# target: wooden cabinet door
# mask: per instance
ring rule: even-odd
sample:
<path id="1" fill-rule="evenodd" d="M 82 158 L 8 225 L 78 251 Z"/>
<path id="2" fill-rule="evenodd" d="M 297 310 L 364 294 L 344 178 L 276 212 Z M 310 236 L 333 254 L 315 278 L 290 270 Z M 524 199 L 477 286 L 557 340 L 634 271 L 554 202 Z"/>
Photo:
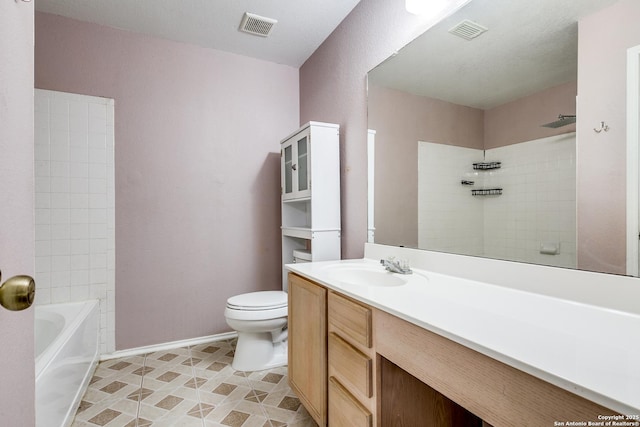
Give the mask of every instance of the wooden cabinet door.
<path id="1" fill-rule="evenodd" d="M 289 326 L 288 347 L 288 368 L 290 385 L 312 417 L 322 427 L 327 425 L 327 293 L 326 289 L 293 274 L 289 274 L 288 303 Z"/>

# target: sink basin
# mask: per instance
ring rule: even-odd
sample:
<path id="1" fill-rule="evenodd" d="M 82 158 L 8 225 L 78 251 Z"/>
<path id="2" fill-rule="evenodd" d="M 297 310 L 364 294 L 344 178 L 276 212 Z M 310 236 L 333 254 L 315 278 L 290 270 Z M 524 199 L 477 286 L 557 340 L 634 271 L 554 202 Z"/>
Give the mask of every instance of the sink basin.
<path id="1" fill-rule="evenodd" d="M 360 264 L 339 264 L 327 267 L 329 279 L 343 283 L 364 286 L 378 286 L 385 287 L 400 286 L 406 284 L 412 275 L 403 275 L 386 271 L 382 266 L 371 266 Z"/>

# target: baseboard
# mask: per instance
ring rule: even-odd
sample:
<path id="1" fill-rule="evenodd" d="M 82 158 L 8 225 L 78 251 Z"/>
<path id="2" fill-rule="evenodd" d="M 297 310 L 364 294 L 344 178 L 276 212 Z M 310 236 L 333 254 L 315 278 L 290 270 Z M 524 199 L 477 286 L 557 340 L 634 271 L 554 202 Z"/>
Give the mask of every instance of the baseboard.
<path id="1" fill-rule="evenodd" d="M 160 351 L 164 351 L 177 348 L 195 345 L 230 339 L 237 337 L 237 332 L 228 332 L 225 333 L 201 337 L 176 341 L 129 349 L 125 350 L 119 350 L 112 353 L 104 354 L 100 355 L 100 361 L 104 361 L 119 358 L 141 355 L 148 353 Z"/>

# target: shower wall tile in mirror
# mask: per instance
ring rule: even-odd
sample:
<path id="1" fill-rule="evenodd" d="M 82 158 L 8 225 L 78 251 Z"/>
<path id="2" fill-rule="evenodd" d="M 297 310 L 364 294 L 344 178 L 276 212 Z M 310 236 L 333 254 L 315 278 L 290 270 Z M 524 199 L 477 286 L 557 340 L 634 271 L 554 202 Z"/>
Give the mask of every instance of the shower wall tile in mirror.
<path id="1" fill-rule="evenodd" d="M 575 225 L 576 200 L 575 195 L 575 132 L 563 135 L 539 139 L 483 151 L 478 149 L 423 142 L 418 142 L 418 246 L 434 250 L 562 267 L 576 268 Z M 471 190 L 483 188 L 488 189 L 501 188 L 503 194 L 484 197 L 473 197 Z M 473 162 L 501 162 L 500 169 L 473 170 Z"/>
<path id="2" fill-rule="evenodd" d="M 35 254 L 36 304 L 54 304 L 96 299 L 100 300 L 101 353 L 113 352 L 115 348 L 115 224 L 114 179 L 114 101 L 111 99 L 35 89 Z"/>

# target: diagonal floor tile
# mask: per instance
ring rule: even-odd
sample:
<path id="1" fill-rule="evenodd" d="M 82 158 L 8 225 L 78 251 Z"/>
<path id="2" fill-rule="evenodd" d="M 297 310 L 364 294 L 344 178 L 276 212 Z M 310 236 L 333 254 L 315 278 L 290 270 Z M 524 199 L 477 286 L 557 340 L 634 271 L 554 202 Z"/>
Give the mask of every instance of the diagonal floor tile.
<path id="1" fill-rule="evenodd" d="M 143 355 L 101 362 L 77 411 L 72 427 L 93 427 L 101 425 L 105 427 L 145 427 L 149 426 L 186 427 L 240 426 L 245 427 L 316 427 L 315 423 L 288 385 L 287 367 L 282 367 L 264 371 L 246 372 L 236 371 L 231 367 L 236 341 L 233 339 L 150 353 Z"/>

